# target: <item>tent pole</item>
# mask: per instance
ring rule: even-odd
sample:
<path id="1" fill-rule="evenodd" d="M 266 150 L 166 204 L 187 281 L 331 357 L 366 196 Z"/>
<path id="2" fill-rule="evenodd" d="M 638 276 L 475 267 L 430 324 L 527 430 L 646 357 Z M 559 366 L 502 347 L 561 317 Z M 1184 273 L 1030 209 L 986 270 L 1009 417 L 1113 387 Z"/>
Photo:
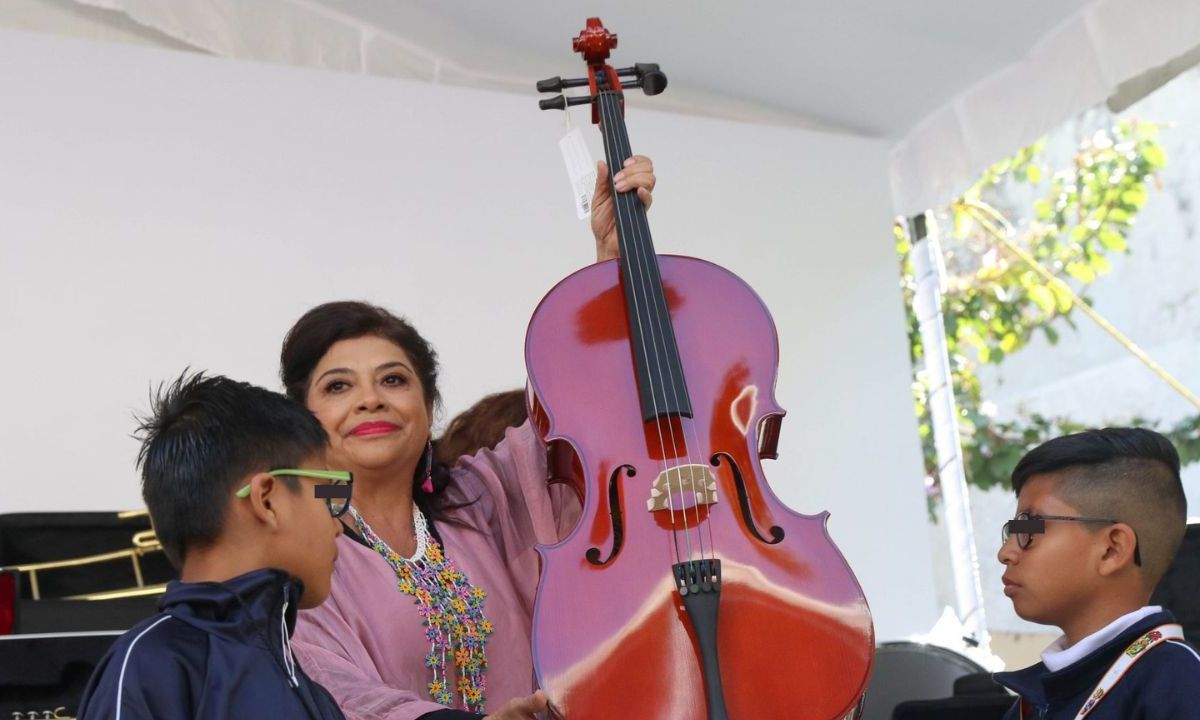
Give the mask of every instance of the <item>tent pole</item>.
<path id="1" fill-rule="evenodd" d="M 942 295 L 945 283 L 943 263 L 935 226 L 931 229 L 925 213 L 908 218 L 908 231 L 912 247 L 912 260 L 915 278 L 914 310 L 917 316 L 923 346 L 929 396 L 928 405 L 934 440 L 954 577 L 956 609 L 966 635 L 965 641 L 990 654 L 990 637 L 987 631 L 982 590 L 960 440 L 942 308 Z"/>

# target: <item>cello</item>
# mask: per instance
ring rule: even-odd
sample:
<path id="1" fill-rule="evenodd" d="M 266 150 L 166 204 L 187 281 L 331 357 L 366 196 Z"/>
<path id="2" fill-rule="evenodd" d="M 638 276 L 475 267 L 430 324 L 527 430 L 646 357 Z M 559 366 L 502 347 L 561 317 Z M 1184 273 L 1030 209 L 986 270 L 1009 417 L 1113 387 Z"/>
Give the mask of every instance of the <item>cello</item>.
<path id="1" fill-rule="evenodd" d="M 679 720 L 839 720 L 856 715 L 873 665 L 874 634 L 869 608 L 855 576 L 827 533 L 827 513 L 804 515 L 785 507 L 764 480 L 760 460 L 776 457 L 783 411 L 773 397 L 778 361 L 778 338 L 772 317 L 758 295 L 736 275 L 703 259 L 655 254 L 643 205 L 634 192 L 619 193 L 612 187 L 620 257 L 591 265 L 564 279 L 545 296 L 530 319 L 525 345 L 530 417 L 547 445 L 551 481 L 572 485 L 584 504 L 580 521 L 572 533 L 555 545 L 538 547 L 542 566 L 531 629 L 535 671 L 555 716 L 569 720 L 616 718 Z M 537 83 L 542 93 L 587 86 L 587 95 L 542 100 L 543 110 L 590 103 L 610 169 L 633 155 L 624 121 L 623 86 L 655 94 L 666 88 L 666 77 L 655 63 L 615 69 L 606 62 L 618 39 L 593 17 L 573 43 L 588 65 L 587 79 L 552 78 Z"/>

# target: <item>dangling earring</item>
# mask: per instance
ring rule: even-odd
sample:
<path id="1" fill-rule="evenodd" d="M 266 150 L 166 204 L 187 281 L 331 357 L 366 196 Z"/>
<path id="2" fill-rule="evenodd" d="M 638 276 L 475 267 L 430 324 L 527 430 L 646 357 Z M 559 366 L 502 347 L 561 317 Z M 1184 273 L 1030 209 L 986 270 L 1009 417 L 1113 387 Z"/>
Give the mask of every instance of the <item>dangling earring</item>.
<path id="1" fill-rule="evenodd" d="M 424 493 L 431 494 L 434 490 L 432 479 L 433 450 L 431 440 L 427 441 L 426 464 L 424 478 L 421 485 L 421 489 Z"/>

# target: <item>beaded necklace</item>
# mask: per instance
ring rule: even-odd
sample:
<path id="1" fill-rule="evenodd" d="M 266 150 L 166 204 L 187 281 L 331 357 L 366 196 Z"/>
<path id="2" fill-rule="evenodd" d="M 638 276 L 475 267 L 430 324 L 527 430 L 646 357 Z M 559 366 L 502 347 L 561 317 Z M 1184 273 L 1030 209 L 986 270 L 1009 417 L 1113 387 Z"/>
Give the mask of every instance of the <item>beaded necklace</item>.
<path id="1" fill-rule="evenodd" d="M 446 670 L 448 656 L 452 658 L 456 671 L 454 683 L 466 710 L 482 713 L 485 701 L 487 660 L 485 646 L 494 629 L 483 613 L 484 590 L 473 586 L 445 555 L 436 539 L 430 535 L 426 518 L 414 504 L 413 517 L 417 548 L 413 556 L 406 558 L 395 552 L 367 524 L 352 504 L 350 509 L 357 531 L 392 567 L 398 579 L 398 591 L 413 597 L 431 646 L 424 665 L 432 670 L 433 677 L 427 686 L 431 700 L 453 708 L 454 696 Z"/>

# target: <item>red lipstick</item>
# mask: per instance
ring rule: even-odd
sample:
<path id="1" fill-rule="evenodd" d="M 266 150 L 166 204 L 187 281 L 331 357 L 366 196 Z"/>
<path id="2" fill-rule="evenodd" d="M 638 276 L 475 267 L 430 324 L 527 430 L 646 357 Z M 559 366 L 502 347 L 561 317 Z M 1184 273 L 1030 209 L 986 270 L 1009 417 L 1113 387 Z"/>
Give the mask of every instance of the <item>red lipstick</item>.
<path id="1" fill-rule="evenodd" d="M 395 431 L 400 428 L 393 423 L 385 421 L 370 421 L 359 424 L 350 431 L 350 435 L 357 436 L 365 436 L 387 434 Z"/>

